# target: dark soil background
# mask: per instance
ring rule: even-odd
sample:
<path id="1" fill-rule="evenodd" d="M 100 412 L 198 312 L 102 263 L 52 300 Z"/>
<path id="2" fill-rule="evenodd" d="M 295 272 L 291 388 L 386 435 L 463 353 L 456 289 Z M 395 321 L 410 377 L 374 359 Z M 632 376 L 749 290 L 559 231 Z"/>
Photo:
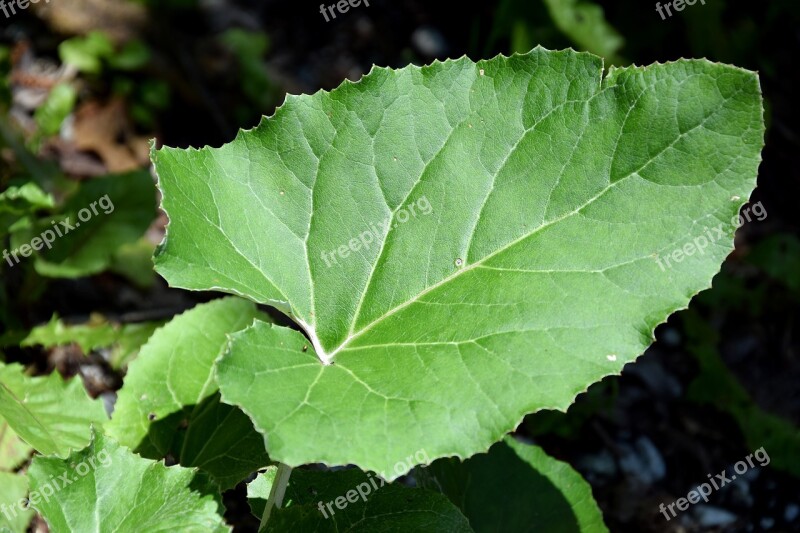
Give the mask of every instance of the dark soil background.
<path id="1" fill-rule="evenodd" d="M 729 257 L 713 285 L 656 331 L 658 341 L 620 376 L 607 378 L 579 397 L 567 414 L 544 412 L 528 417 L 517 431 L 579 470 L 591 484 L 611 531 L 800 531 L 800 216 L 800 132 L 797 100 L 800 6 L 796 0 L 705 0 L 662 21 L 652 1 L 596 1 L 625 42 L 615 54 L 614 63 L 644 65 L 687 57 L 705 57 L 760 72 L 768 131 L 753 204 L 760 201 L 767 213 L 765 220 L 748 222 L 738 231 L 736 251 Z M 119 43 L 135 38 L 148 44 L 153 56 L 145 66 L 125 75 L 134 85 L 156 80 L 169 88 L 168 105 L 149 105 L 147 118 L 134 119 L 107 143 L 128 146 L 128 158 L 146 168 L 146 138 L 175 147 L 220 145 L 273 112 L 285 93 L 310 93 L 362 77 L 374 65 L 395 67 L 469 55 L 473 60 L 510 52 L 520 41 L 549 48 L 582 47 L 554 25 L 542 0 L 465 3 L 374 0 L 326 23 L 316 2 L 238 0 L 175 0 L 138 3 L 104 0 L 53 0 L 7 21 L 0 15 L 0 41 L 10 49 L 10 70 L 4 74 L 13 93 L 7 115 L 28 138 L 34 134 L 29 108 L 20 105 L 20 94 L 51 84 L 59 65 L 57 46 L 65 38 L 103 29 Z M 168 289 L 160 279 L 147 288 L 136 287 L 120 275 L 107 273 L 76 280 L 59 280 L 33 288 L 12 271 L 3 280 L 13 311 L 5 319 L 7 329 L 29 328 L 47 321 L 54 312 L 77 323 L 96 311 L 117 322 L 164 319 L 214 296 Z M 88 354 L 96 369 L 89 373 L 81 350 L 7 349 L 6 360 L 34 362 L 42 372 L 55 368 L 66 375 L 81 374 L 94 395 L 111 394 L 122 382 L 98 354 Z M 131 161 L 115 159 L 104 144 L 77 150 L 63 129 L 40 144 L 37 156 L 75 178 L 85 178 Z M 753 470 L 667 522 L 658 505 L 670 503 L 761 447 L 769 454 L 770 464 Z M 117 88 L 113 74 L 82 76 L 77 106 L 121 101 L 122 115 L 134 115 L 135 99 Z M 242 532 L 253 526 L 241 489 L 228 494 L 229 518 Z M 261 37 L 266 47 L 232 44 L 221 37 L 234 27 Z M 163 233 L 163 216 L 148 231 L 155 244 Z"/>

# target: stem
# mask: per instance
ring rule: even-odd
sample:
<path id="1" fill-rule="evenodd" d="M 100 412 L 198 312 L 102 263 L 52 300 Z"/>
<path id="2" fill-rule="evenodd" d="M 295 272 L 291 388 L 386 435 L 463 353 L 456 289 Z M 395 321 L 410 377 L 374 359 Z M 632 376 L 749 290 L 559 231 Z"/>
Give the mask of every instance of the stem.
<path id="1" fill-rule="evenodd" d="M 273 509 L 281 507 L 285 493 L 292 470 L 293 468 L 279 462 L 277 472 L 271 488 L 269 497 L 264 510 L 259 528 L 259 532 L 264 531 Z"/>

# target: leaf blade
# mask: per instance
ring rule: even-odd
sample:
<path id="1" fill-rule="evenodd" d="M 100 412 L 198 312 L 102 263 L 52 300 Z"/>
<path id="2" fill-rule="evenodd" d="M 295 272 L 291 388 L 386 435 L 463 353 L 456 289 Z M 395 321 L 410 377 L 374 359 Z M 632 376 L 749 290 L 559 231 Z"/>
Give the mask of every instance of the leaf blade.
<path id="1" fill-rule="evenodd" d="M 312 342 L 309 350 L 302 334 L 258 324 L 235 336 L 229 352 L 218 365 L 223 400 L 242 407 L 266 436 L 271 457 L 292 466 L 312 462 L 355 465 L 384 472 L 424 443 L 430 457 L 469 456 L 505 435 L 528 413 L 545 408 L 565 409 L 590 383 L 619 370 L 651 344 L 653 329 L 707 285 L 732 247 L 733 226 L 725 226 L 754 188 L 764 131 L 759 83 L 754 73 L 701 60 L 612 70 L 602 77 L 602 60 L 589 54 L 535 50 L 529 54 L 472 63 L 467 58 L 394 71 L 377 68 L 359 82 L 307 97 L 290 97 L 276 115 L 222 148 L 191 151 L 163 149 L 153 153 L 170 227 L 155 263 L 172 285 L 198 289 L 214 287 L 280 308 L 304 328 Z M 706 249 L 662 266 L 656 259 L 674 258 L 673 252 L 717 225 L 722 230 Z M 356 246 L 369 229 L 375 244 Z M 309 426 L 319 433 L 317 443 L 304 438 Z"/>

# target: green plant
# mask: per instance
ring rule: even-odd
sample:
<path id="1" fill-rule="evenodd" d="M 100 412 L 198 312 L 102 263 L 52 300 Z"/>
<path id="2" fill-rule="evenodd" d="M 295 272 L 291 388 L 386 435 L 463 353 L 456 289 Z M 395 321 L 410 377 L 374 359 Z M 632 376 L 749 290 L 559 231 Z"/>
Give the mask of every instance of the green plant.
<path id="1" fill-rule="evenodd" d="M 136 285 L 147 287 L 154 279 L 151 260 L 152 246 L 142 238 L 155 216 L 155 186 L 151 174 L 143 171 L 104 176 L 80 182 L 68 179 L 52 165 L 36 158 L 0 120 L 0 146 L 9 148 L 21 165 L 9 166 L 6 174 L 0 177 L 0 237 L 4 241 L 0 266 L 0 321 L 0 346 L 6 346 L 26 337 L 18 311 L 37 301 L 53 278 L 76 278 L 112 271 L 131 279 Z M 122 341 L 115 357 L 123 359 L 131 353 Z"/>
<path id="2" fill-rule="evenodd" d="M 93 438 L 86 420 L 69 457 L 35 458 L 29 477 L 32 493 L 41 494 L 48 478 L 93 461 L 96 468 L 35 506 L 54 529 L 144 530 L 172 527 L 201 531 L 225 529 L 218 493 L 260 472 L 248 487 L 252 508 L 266 531 L 493 530 L 500 515 L 506 531 L 606 530 L 588 485 L 570 467 L 546 456 L 541 449 L 508 436 L 526 414 L 544 409 L 566 410 L 580 391 L 635 359 L 653 341 L 653 329 L 707 286 L 733 245 L 731 226 L 708 247 L 664 268 L 656 261 L 736 215 L 753 189 L 763 141 L 762 103 L 756 74 L 733 67 L 696 60 L 604 71 L 602 61 L 591 54 L 537 50 L 475 63 L 466 58 L 399 70 L 376 68 L 360 81 L 309 96 L 289 97 L 275 115 L 220 149 L 183 150 L 163 148 L 152 153 L 170 226 L 155 256 L 156 269 L 173 287 L 219 291 L 234 295 L 195 307 L 156 331 L 131 364 L 110 422 L 96 422 Z M 255 305 L 273 306 L 293 321 L 293 327 L 279 326 Z M 417 489 L 393 482 L 417 468 Z M 324 470 L 303 465 L 318 464 L 359 468 Z M 166 456 L 181 464 L 166 469 L 157 461 Z M 10 427 L 19 433 L 15 416 L 5 417 Z M 97 467 L 104 451 L 111 463 Z M 465 487 L 464 479 L 486 480 Z"/>
<path id="3" fill-rule="evenodd" d="M 148 45 L 141 40 L 131 40 L 117 47 L 104 32 L 94 31 L 85 36 L 73 37 L 62 42 L 59 46 L 59 54 L 62 62 L 89 76 L 99 76 L 105 73 L 112 78 L 110 83 L 114 94 L 125 96 L 129 103 L 131 115 L 138 124 L 151 129 L 155 121 L 155 113 L 168 107 L 171 96 L 169 84 L 162 80 L 151 78 L 137 79 L 136 74 L 150 65 L 152 53 Z M 58 101 L 64 101 L 63 95 Z M 51 99 L 58 97 L 51 95 Z"/>

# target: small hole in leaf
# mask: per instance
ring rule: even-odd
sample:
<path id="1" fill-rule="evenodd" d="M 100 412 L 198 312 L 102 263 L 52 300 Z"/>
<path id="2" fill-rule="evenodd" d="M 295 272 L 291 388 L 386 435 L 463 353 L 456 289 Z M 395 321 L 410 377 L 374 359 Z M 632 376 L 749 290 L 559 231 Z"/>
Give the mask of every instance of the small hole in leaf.
<path id="1" fill-rule="evenodd" d="M 456 258 L 455 261 L 455 265 L 456 267 L 460 267 L 463 266 L 463 259 L 461 258 Z"/>
<path id="2" fill-rule="evenodd" d="M 148 420 L 152 421 L 156 419 L 156 415 L 155 413 L 151 413 L 149 414 L 148 415 Z"/>

